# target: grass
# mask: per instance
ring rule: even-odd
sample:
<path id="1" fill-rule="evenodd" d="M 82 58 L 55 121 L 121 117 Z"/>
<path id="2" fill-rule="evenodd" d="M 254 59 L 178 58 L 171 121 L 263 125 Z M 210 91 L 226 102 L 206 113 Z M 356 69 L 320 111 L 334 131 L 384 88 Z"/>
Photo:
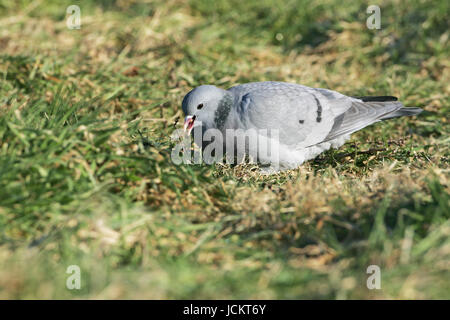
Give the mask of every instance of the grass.
<path id="1" fill-rule="evenodd" d="M 197 0 L 185 1 L 80 1 L 82 29 L 72 31 L 66 27 L 66 8 L 77 1 L 0 1 L 0 298 L 136 298 L 291 299 L 308 298 L 355 299 L 395 299 L 450 298 L 450 288 L 449 103 L 450 79 L 448 1 L 381 1 L 381 30 L 366 29 L 366 2 L 321 0 L 313 3 L 306 1 L 214 1 Z M 395 119 L 366 128 L 339 150 L 330 151 L 294 170 L 270 176 L 260 176 L 252 165 L 174 165 L 169 156 L 174 143 L 168 137 L 180 125 L 182 96 L 194 86 L 207 83 L 228 87 L 241 82 L 277 80 L 333 89 L 349 95 L 396 95 L 407 105 L 426 109 L 419 117 Z M 373 263 L 381 267 L 381 290 L 368 290 L 366 268 Z M 81 290 L 66 289 L 67 266 L 78 265 L 81 269 Z"/>

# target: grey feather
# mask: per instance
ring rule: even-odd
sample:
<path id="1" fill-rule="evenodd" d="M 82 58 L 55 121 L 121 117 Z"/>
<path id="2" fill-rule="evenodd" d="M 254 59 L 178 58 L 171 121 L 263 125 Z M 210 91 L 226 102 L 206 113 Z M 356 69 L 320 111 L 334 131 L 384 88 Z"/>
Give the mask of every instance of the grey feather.
<path id="1" fill-rule="evenodd" d="M 397 117 L 404 115 L 410 115 L 407 111 L 400 111 L 409 109 L 404 107 L 400 102 L 393 101 L 383 102 L 364 102 L 355 99 L 352 104 L 351 108 L 341 115 L 336 118 L 333 126 L 328 135 L 324 141 L 328 141 L 343 135 L 350 134 L 381 120 Z M 416 112 L 411 114 L 416 114 L 420 112 Z"/>
<path id="2" fill-rule="evenodd" d="M 405 116 L 412 116 L 420 114 L 423 110 L 424 109 L 413 107 L 405 108 L 407 107 L 403 107 L 398 110 L 392 113 L 388 114 L 382 118 L 381 119 L 381 120 L 385 120 L 389 119 L 394 118 Z"/>

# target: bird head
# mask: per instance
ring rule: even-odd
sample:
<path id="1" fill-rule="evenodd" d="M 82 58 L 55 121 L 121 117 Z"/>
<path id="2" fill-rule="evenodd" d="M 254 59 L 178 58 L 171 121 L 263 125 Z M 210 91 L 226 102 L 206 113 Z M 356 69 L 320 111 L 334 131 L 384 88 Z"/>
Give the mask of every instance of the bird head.
<path id="1" fill-rule="evenodd" d="M 191 90 L 184 98 L 182 104 L 182 108 L 185 115 L 184 125 L 184 129 L 189 135 L 194 126 L 195 126 L 200 122 L 204 130 L 217 127 L 216 121 L 218 117 L 220 118 L 221 107 L 223 104 L 224 98 L 228 96 L 229 92 L 212 85 L 202 85 Z"/>

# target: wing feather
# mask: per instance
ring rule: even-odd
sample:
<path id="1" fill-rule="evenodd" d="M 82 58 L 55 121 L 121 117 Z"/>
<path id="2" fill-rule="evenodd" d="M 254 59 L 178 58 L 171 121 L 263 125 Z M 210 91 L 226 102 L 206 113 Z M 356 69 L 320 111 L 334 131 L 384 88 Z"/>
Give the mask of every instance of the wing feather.
<path id="1" fill-rule="evenodd" d="M 398 110 L 404 106 L 399 102 L 364 102 L 355 99 L 350 107 L 347 111 L 335 118 L 335 122 L 327 137 L 324 140 L 324 142 L 340 137 L 340 136 L 350 134 L 381 120 L 385 116 Z"/>
<path id="2" fill-rule="evenodd" d="M 280 130 L 280 142 L 287 145 L 292 145 L 296 148 L 304 148 L 335 139 L 341 136 L 350 134 L 376 122 L 401 108 L 402 104 L 392 99 L 385 101 L 378 99 L 374 101 L 368 101 L 346 96 L 335 91 L 319 88 L 312 88 L 296 84 L 280 82 L 256 82 L 233 87 L 228 89 L 235 94 L 237 101 L 237 111 L 245 128 L 274 129 Z"/>

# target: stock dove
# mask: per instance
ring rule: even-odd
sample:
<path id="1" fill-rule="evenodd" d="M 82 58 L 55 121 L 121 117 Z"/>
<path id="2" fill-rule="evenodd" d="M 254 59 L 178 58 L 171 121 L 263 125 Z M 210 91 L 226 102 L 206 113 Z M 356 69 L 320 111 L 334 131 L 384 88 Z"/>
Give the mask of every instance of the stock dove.
<path id="1" fill-rule="evenodd" d="M 393 96 L 350 97 L 328 89 L 314 88 L 291 83 L 266 81 L 250 83 L 235 86 L 226 90 L 210 85 L 203 85 L 195 88 L 184 97 L 182 107 L 185 116 L 184 129 L 189 133 L 198 122 L 203 132 L 209 129 L 217 129 L 225 135 L 226 130 L 255 130 L 259 136 L 271 140 L 271 136 L 263 132 L 277 130 L 276 154 L 270 155 L 257 151 L 257 160 L 261 163 L 269 164 L 269 168 L 262 169 L 269 173 L 295 168 L 332 147 L 337 148 L 341 146 L 349 139 L 351 134 L 381 120 L 418 114 L 423 110 L 419 108 L 406 108 Z M 246 144 L 245 149 L 240 151 L 247 153 L 251 150 L 257 150 L 258 146 L 253 146 Z"/>

